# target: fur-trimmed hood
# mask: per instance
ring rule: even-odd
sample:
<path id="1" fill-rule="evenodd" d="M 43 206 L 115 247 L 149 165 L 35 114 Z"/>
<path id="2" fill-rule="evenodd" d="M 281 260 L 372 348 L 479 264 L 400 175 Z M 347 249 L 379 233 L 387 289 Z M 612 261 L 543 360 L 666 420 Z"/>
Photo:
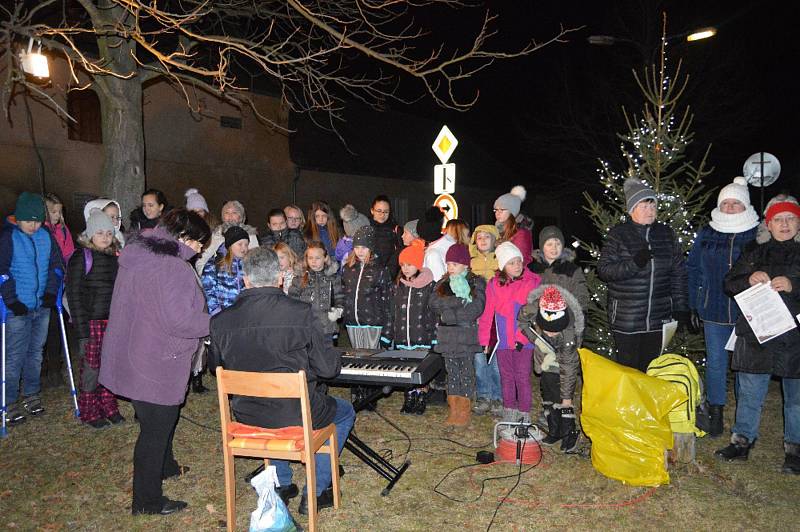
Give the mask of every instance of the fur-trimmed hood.
<path id="1" fill-rule="evenodd" d="M 172 236 L 165 228 L 159 226 L 153 229 L 143 231 L 125 247 L 124 251 L 120 256 L 120 265 L 150 267 L 157 268 L 163 257 L 174 257 L 187 261 L 195 255 L 195 251 Z"/>
<path id="2" fill-rule="evenodd" d="M 576 258 L 576 254 L 574 250 L 567 247 L 563 247 L 561 255 L 555 260 L 558 261 L 574 262 Z M 540 249 L 535 249 L 532 253 L 533 260 L 537 262 L 546 263 L 543 251 Z"/>
<path id="3" fill-rule="evenodd" d="M 582 338 L 585 326 L 585 317 L 577 298 L 563 286 L 552 284 L 542 284 L 529 293 L 527 299 L 528 304 L 532 306 L 533 314 L 538 313 L 539 309 L 538 303 L 545 289 L 549 287 L 555 287 L 562 295 L 573 317 L 573 321 L 575 329 L 575 333 L 578 338 Z"/>

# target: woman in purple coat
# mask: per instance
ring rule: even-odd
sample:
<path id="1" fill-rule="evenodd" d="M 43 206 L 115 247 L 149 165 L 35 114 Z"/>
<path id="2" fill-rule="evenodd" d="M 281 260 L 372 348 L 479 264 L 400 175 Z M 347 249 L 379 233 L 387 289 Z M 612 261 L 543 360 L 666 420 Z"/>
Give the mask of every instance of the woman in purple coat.
<path id="1" fill-rule="evenodd" d="M 170 500 L 162 496 L 162 479 L 184 474 L 189 468 L 179 466 L 172 453 L 172 441 L 181 405 L 186 394 L 192 357 L 197 348 L 199 339 L 209 334 L 209 317 L 205 309 L 205 299 L 195 272 L 187 261 L 199 252 L 210 237 L 210 229 L 198 214 L 182 209 L 171 210 L 156 227 L 142 232 L 124 248 L 119 258 L 119 268 L 113 292 L 107 329 L 102 350 L 102 364 L 99 379 L 100 383 L 116 394 L 130 399 L 139 421 L 140 433 L 134 449 L 133 514 L 170 514 L 187 507 L 186 502 Z"/>

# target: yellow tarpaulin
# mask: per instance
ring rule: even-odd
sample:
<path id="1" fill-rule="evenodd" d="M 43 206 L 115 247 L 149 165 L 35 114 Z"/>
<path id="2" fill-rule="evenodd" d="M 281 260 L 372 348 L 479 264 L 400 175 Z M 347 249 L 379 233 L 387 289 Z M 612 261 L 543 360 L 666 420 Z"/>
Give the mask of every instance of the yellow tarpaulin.
<path id="1" fill-rule="evenodd" d="M 687 395 L 672 383 L 646 375 L 640 371 L 618 364 L 587 349 L 580 349 L 583 377 L 582 408 L 581 420 L 582 428 L 592 441 L 592 461 L 594 468 L 607 477 L 616 479 L 628 484 L 640 486 L 654 486 L 669 483 L 669 477 L 665 463 L 665 450 L 673 447 L 673 437 L 668 415 L 672 409 L 688 400 Z"/>

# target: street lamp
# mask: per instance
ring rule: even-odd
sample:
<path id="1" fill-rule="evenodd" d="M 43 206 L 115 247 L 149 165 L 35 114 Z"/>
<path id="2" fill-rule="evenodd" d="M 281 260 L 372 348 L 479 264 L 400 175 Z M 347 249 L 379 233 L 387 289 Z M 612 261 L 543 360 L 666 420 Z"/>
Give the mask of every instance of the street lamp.
<path id="1" fill-rule="evenodd" d="M 20 51 L 20 60 L 23 72 L 37 78 L 44 79 L 49 78 L 49 68 L 46 56 L 41 53 L 41 42 L 39 42 L 37 51 L 33 53 L 33 38 L 31 37 L 26 51 Z"/>
<path id="2" fill-rule="evenodd" d="M 645 60 L 650 59 L 652 63 L 656 50 L 655 48 L 650 54 L 645 46 L 641 43 L 628 38 L 622 38 L 609 35 L 591 35 L 586 39 L 591 45 L 610 46 L 617 44 L 628 44 L 633 46 L 639 50 Z M 709 38 L 714 36 L 717 32 L 716 27 L 704 27 L 674 35 L 666 36 L 663 41 L 668 42 L 680 39 L 685 38 L 687 42 L 692 42 Z"/>

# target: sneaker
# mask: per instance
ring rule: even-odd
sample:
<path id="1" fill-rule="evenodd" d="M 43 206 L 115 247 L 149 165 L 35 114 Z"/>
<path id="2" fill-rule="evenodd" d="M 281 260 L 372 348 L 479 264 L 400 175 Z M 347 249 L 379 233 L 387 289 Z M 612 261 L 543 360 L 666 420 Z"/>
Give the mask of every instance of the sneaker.
<path id="1" fill-rule="evenodd" d="M 749 453 L 754 443 L 749 441 L 747 437 L 734 433 L 731 438 L 731 443 L 726 447 L 715 451 L 714 455 L 719 458 L 729 462 L 738 461 L 745 461 L 749 458 Z"/>
<path id="2" fill-rule="evenodd" d="M 43 414 L 45 410 L 41 402 L 41 399 L 38 394 L 23 398 L 22 404 L 23 408 L 27 411 L 27 413 L 33 416 L 37 416 Z"/>
<path id="3" fill-rule="evenodd" d="M 317 510 L 318 512 L 323 509 L 333 507 L 333 487 L 331 485 L 321 493 L 317 498 Z M 301 515 L 308 515 L 308 507 L 307 492 L 304 492 L 299 503 L 298 512 Z"/>
<path id="4" fill-rule="evenodd" d="M 97 430 L 101 430 L 110 427 L 111 425 L 110 421 L 104 418 L 100 418 L 95 420 L 85 422 L 86 425 L 92 428 Z"/>
<path id="5" fill-rule="evenodd" d="M 413 413 L 415 409 L 416 405 L 417 394 L 416 391 L 406 391 L 404 394 L 404 402 L 401 408 L 400 413 L 409 414 Z"/>
<path id="6" fill-rule="evenodd" d="M 116 425 L 125 422 L 126 420 L 118 411 L 110 416 L 107 417 L 107 419 L 112 425 Z"/>
<path id="7" fill-rule="evenodd" d="M 492 400 L 490 403 L 490 412 L 492 416 L 498 418 L 503 415 L 503 406 L 501 400 Z"/>
<path id="8" fill-rule="evenodd" d="M 472 412 L 477 415 L 485 415 L 490 411 L 491 407 L 491 401 L 487 398 L 483 397 L 479 397 L 472 408 Z"/>
<path id="9" fill-rule="evenodd" d="M 299 495 L 299 489 L 297 485 L 293 483 L 289 484 L 290 485 L 276 487 L 275 491 L 285 504 L 287 505 L 289 504 L 289 500 Z"/>
<path id="10" fill-rule="evenodd" d="M 25 410 L 19 402 L 15 402 L 10 405 L 7 410 L 7 423 L 11 426 L 20 424 L 25 422 L 27 418 L 25 414 Z"/>
<path id="11" fill-rule="evenodd" d="M 184 510 L 188 505 L 186 502 L 177 500 L 171 500 L 165 497 L 163 497 L 162 504 L 159 508 L 142 508 L 132 507 L 132 515 L 169 515 Z"/>
<path id="12" fill-rule="evenodd" d="M 413 413 L 416 415 L 423 415 L 426 410 L 427 400 L 428 393 L 424 391 L 419 391 L 417 395 L 417 399 L 415 405 Z"/>
<path id="13" fill-rule="evenodd" d="M 782 467 L 782 473 L 800 475 L 800 444 L 784 442 L 785 453 L 785 460 Z"/>

